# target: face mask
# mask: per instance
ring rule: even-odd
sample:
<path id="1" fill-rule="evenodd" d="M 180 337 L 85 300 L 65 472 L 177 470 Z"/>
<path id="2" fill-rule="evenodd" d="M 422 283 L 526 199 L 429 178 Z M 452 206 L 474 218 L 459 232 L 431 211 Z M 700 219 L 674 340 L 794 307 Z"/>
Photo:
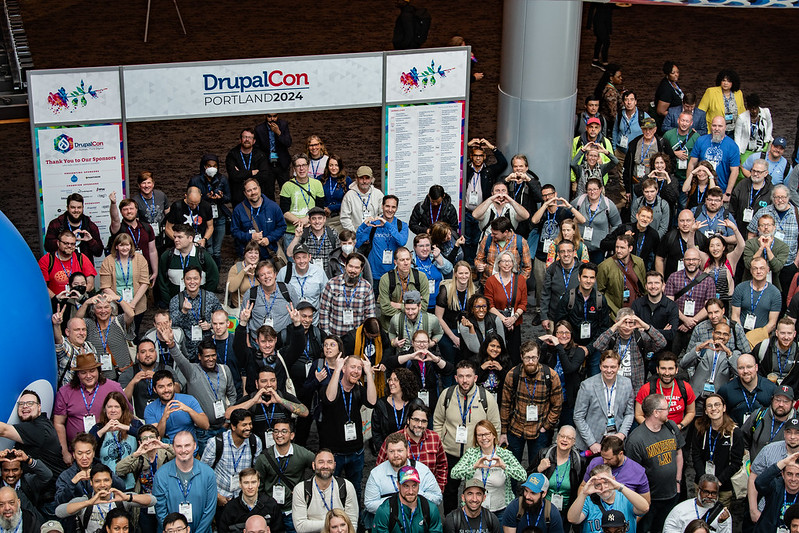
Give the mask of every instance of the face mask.
<path id="1" fill-rule="evenodd" d="M 210 167 L 206 168 L 205 172 L 208 177 L 212 178 L 217 174 L 218 170 L 216 167 Z"/>
<path id="2" fill-rule="evenodd" d="M 346 255 L 347 255 L 351 254 L 354 250 L 354 245 L 346 244 L 348 245 L 341 245 L 342 252 Z"/>
<path id="3" fill-rule="evenodd" d="M 70 288 L 79 294 L 83 295 L 86 291 L 87 286 L 78 285 L 80 286 L 74 286 Z"/>

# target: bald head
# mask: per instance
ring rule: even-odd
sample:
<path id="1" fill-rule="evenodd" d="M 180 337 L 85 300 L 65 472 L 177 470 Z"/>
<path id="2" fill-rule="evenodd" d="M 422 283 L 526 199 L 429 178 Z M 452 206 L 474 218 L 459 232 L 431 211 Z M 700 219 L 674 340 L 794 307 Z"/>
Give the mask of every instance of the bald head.
<path id="1" fill-rule="evenodd" d="M 253 515 L 245 521 L 244 533 L 266 533 L 267 529 L 267 525 L 266 521 L 263 516 L 259 515 Z"/>
<path id="2" fill-rule="evenodd" d="M 18 502 L 19 500 L 16 491 L 11 487 L 7 486 L 3 486 L 0 490 L 0 501 L 6 502 L 4 501 L 12 500 Z"/>
<path id="3" fill-rule="evenodd" d="M 199 203 L 202 198 L 202 194 L 201 190 L 197 187 L 189 187 L 186 194 L 186 198 L 193 203 Z"/>

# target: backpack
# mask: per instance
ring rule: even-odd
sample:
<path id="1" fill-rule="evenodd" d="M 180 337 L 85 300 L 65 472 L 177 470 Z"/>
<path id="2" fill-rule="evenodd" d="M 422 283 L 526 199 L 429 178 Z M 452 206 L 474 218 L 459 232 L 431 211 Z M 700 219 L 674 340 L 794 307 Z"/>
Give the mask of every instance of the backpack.
<path id="1" fill-rule="evenodd" d="M 389 518 L 387 532 L 389 533 L 393 533 L 394 529 L 398 524 L 399 508 L 399 497 L 398 492 L 389 497 Z M 429 530 L 431 524 L 429 504 L 427 499 L 420 495 L 417 500 L 421 509 L 423 520 L 426 526 L 425 531 Z M 401 531 L 405 531 L 403 527 Z"/>
<path id="2" fill-rule="evenodd" d="M 516 243 L 516 248 L 519 255 L 521 261 L 524 257 L 523 252 L 523 248 L 524 240 L 517 234 L 515 235 Z M 492 236 L 489 234 L 486 238 L 483 253 L 487 256 L 490 246 L 492 242 Z"/>
<path id="3" fill-rule="evenodd" d="M 200 313 L 201 320 L 204 320 L 206 315 L 206 309 L 207 297 L 202 297 L 202 293 L 205 289 L 200 289 L 201 302 L 201 306 Z M 179 291 L 179 305 L 178 309 L 182 309 L 185 299 L 185 291 Z M 205 291 L 206 293 L 209 291 Z"/>
<path id="4" fill-rule="evenodd" d="M 396 271 L 397 270 L 393 269 L 388 272 L 389 290 L 388 294 L 390 299 L 396 287 L 397 283 L 397 276 Z M 420 281 L 419 272 L 417 268 L 411 268 L 411 272 L 415 286 L 419 289 L 420 285 Z"/>
<path id="5" fill-rule="evenodd" d="M 544 509 L 544 513 L 545 522 L 547 527 L 547 531 L 549 530 L 551 513 L 551 503 L 549 500 L 543 499 Z M 525 513 L 522 506 L 523 500 L 523 496 L 520 496 L 518 500 L 519 504 L 516 516 L 517 521 L 521 521 L 522 515 L 523 517 Z"/>
<path id="6" fill-rule="evenodd" d="M 345 481 L 342 477 L 335 476 L 334 480 L 335 479 L 338 484 L 339 497 L 341 501 L 343 506 L 346 506 L 347 496 L 348 498 L 348 493 Z M 304 482 L 304 494 L 306 506 L 310 505 L 312 498 L 312 491 L 313 479 L 309 479 Z"/>
<path id="7" fill-rule="evenodd" d="M 761 407 L 758 411 L 754 416 L 753 422 L 751 428 L 751 435 L 754 436 L 755 432 L 760 425 L 763 420 L 766 413 L 770 407 Z"/>
<path id="8" fill-rule="evenodd" d="M 224 449 L 223 434 L 217 434 L 215 437 L 215 457 L 211 467 L 214 470 L 223 455 Z M 254 463 L 257 452 L 257 437 L 251 433 L 248 440 L 251 454 L 251 460 L 254 466 Z M 237 473 L 233 474 L 237 476 Z"/>
<path id="9" fill-rule="evenodd" d="M 579 210 L 581 206 L 587 198 L 587 194 L 584 193 L 577 198 L 577 202 L 576 207 Z M 603 194 L 602 199 L 604 200 L 606 207 L 606 214 L 609 218 L 610 203 L 608 197 Z"/>
<path id="10" fill-rule="evenodd" d="M 288 290 L 286 283 L 279 281 L 276 282 L 279 291 L 287 303 L 291 303 L 292 301 L 291 297 Z M 257 285 L 250 288 L 248 297 L 249 303 L 254 305 L 257 299 L 257 291 L 258 287 Z"/>
<path id="11" fill-rule="evenodd" d="M 421 48 L 427 39 L 431 25 L 432 19 L 431 15 L 427 9 L 423 7 L 415 7 L 413 15 L 413 42 L 414 48 Z"/>
<path id="12" fill-rule="evenodd" d="M 575 304 L 577 288 L 572 288 L 569 292 L 569 297 L 567 309 L 568 312 L 571 312 Z M 597 291 L 596 296 L 596 312 L 599 313 L 603 306 L 604 298 L 602 294 Z"/>
<path id="13" fill-rule="evenodd" d="M 365 257 L 369 258 L 368 257 L 372 249 L 374 236 L 378 227 L 373 226 L 370 231 L 369 235 L 369 239 L 362 244 L 357 250 L 360 253 Z M 398 231 L 402 231 L 402 221 L 397 218 L 397 227 Z"/>
<path id="14" fill-rule="evenodd" d="M 512 370 L 512 379 L 511 400 L 510 405 L 513 406 L 516 402 L 516 397 L 521 371 L 522 365 L 517 365 Z M 541 368 L 547 388 L 547 397 L 551 396 L 552 385 L 551 370 L 549 366 L 542 363 Z"/>
<path id="15" fill-rule="evenodd" d="M 687 397 L 685 385 L 686 382 L 683 380 L 675 377 L 675 381 L 677 382 L 677 385 L 684 403 L 687 408 Z M 658 378 L 655 376 L 650 379 L 649 382 L 650 390 L 649 395 L 656 394 L 656 385 Z"/>
<path id="16" fill-rule="evenodd" d="M 85 508 L 82 513 L 75 516 L 79 531 L 86 532 L 90 521 L 94 505 L 92 505 Z M 125 510 L 123 502 L 118 501 L 114 502 L 114 508 Z"/>
<path id="17" fill-rule="evenodd" d="M 55 252 L 49 252 L 48 255 L 48 266 L 47 271 L 48 275 L 51 274 L 54 267 L 55 261 Z M 82 258 L 84 254 L 75 252 L 77 259 L 78 265 L 81 270 L 83 269 Z"/>
<path id="18" fill-rule="evenodd" d="M 485 388 L 478 385 L 477 388 L 479 392 L 479 396 L 478 400 L 487 414 L 488 410 L 487 393 Z M 458 385 L 454 385 L 447 388 L 445 393 L 444 400 L 444 410 L 447 410 L 451 400 L 452 396 L 454 395 L 455 389 Z"/>

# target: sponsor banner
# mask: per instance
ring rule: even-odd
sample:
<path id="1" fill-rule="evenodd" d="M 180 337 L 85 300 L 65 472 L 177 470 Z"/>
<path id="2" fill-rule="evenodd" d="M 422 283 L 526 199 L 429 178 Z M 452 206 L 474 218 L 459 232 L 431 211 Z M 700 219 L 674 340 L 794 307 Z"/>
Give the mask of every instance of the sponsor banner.
<path id="1" fill-rule="evenodd" d="M 382 52 L 341 56 L 320 56 L 308 59 L 296 58 L 217 62 L 200 62 L 187 64 L 123 67 L 126 119 L 132 121 L 187 118 L 213 115 L 226 116 L 240 114 L 254 114 L 269 111 L 306 111 L 321 109 L 378 106 L 382 104 Z"/>
<path id="2" fill-rule="evenodd" d="M 105 122 L 121 120 L 121 93 L 118 66 L 100 69 L 31 71 L 29 75 L 29 94 L 31 102 L 31 119 L 34 124 L 51 124 L 85 122 Z"/>
<path id="3" fill-rule="evenodd" d="M 385 86 L 387 103 L 414 102 L 422 102 L 434 100 L 465 100 L 469 73 L 468 67 L 470 59 L 466 47 L 458 49 L 443 49 L 411 53 L 386 53 Z"/>
<path id="4" fill-rule="evenodd" d="M 423 201 L 432 185 L 440 184 L 449 195 L 460 216 L 462 199 L 461 195 L 463 179 L 463 152 L 465 129 L 465 101 L 461 101 L 414 105 L 388 106 L 386 110 L 385 153 L 385 193 L 396 195 L 400 200 L 396 216 L 407 223 L 416 203 Z"/>
<path id="5" fill-rule="evenodd" d="M 36 158 L 41 214 L 41 231 L 44 236 L 48 222 L 66 211 L 66 199 L 70 194 L 79 193 L 84 197 L 84 211 L 97 225 L 105 245 L 110 234 L 109 194 L 116 191 L 117 202 L 125 196 L 124 148 L 121 122 L 80 126 L 35 128 Z M 99 267 L 102 257 L 95 261 Z"/>

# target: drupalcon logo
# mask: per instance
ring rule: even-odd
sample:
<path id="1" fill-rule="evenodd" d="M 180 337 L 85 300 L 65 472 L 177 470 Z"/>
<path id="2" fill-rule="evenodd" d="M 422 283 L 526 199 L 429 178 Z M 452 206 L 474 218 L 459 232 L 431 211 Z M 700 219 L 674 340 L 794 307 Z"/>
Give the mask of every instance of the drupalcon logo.
<path id="1" fill-rule="evenodd" d="M 66 154 L 74 148 L 74 143 L 73 139 L 69 136 L 65 134 L 62 134 L 54 139 L 54 149 L 59 152 Z"/>

